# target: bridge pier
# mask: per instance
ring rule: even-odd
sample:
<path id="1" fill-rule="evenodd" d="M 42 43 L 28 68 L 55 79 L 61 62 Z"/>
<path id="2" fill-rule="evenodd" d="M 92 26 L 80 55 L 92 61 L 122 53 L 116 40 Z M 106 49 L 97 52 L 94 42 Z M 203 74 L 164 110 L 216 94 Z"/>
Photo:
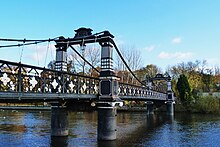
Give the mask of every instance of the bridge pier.
<path id="1" fill-rule="evenodd" d="M 97 138 L 99 140 L 115 140 L 117 137 L 117 127 L 116 123 L 117 115 L 117 108 L 114 106 L 105 106 L 103 105 L 98 107 L 98 121 Z"/>
<path id="2" fill-rule="evenodd" d="M 68 113 L 66 107 L 61 105 L 59 102 L 53 102 L 55 103 L 51 103 L 51 136 L 68 136 L 69 133 L 68 128 Z"/>
<path id="3" fill-rule="evenodd" d="M 154 103 L 152 101 L 148 101 L 146 102 L 147 106 L 147 114 L 152 115 L 154 114 Z"/>

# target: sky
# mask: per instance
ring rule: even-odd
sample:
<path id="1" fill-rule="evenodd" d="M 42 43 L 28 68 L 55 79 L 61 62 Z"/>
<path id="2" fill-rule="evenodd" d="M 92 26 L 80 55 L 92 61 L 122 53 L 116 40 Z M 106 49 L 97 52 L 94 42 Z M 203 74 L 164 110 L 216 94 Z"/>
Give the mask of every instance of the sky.
<path id="1" fill-rule="evenodd" d="M 220 48 L 220 1 L 218 0 L 153 0 L 113 0 L 109 1 L 99 0 L 88 0 L 84 1 L 74 0 L 18 0 L 8 0 L 6 1 L 1 1 L 0 8 L 0 38 L 33 39 L 46 39 L 60 36 L 69 37 L 74 37 L 74 30 L 83 27 L 87 27 L 93 29 L 93 33 L 100 32 L 106 30 L 110 31 L 115 37 L 115 40 L 118 46 L 125 46 L 132 47 L 141 52 L 144 67 L 149 64 L 153 64 L 163 69 L 178 63 L 199 60 L 207 60 L 209 66 L 220 66 L 220 56 L 219 52 Z M 55 53 L 54 42 L 37 45 L 13 48 L 0 48 L 0 59 L 26 63 L 43 66 L 55 57 Z M 5 45 L 1 41 L 0 45 Z"/>

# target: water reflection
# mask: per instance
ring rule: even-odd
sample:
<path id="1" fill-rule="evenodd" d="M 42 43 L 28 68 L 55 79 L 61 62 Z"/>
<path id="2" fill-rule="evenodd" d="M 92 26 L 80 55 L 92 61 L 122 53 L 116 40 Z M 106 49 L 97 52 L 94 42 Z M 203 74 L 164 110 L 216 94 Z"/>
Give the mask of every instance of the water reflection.
<path id="1" fill-rule="evenodd" d="M 118 112 L 117 123 L 117 140 L 113 141 L 97 141 L 97 112 L 69 112 L 69 137 L 50 137 L 50 111 L 41 112 L 37 111 L 0 111 L 0 141 L 2 146 L 49 146 L 53 147 L 81 146 L 115 147 L 120 146 L 204 146 L 202 145 L 213 146 L 218 145 L 220 128 L 220 115 L 203 115 L 175 114 L 175 116 L 169 116 L 160 114 L 148 115 L 143 112 L 133 112 L 129 113 L 123 112 Z"/>
<path id="2" fill-rule="evenodd" d="M 3 132 L 17 133 L 25 133 L 25 132 L 27 129 L 28 128 L 24 125 L 9 124 L 0 124 L 0 130 L 5 131 Z"/>
<path id="3" fill-rule="evenodd" d="M 149 115 L 141 113 L 131 113 L 129 114 L 125 114 L 127 115 L 126 118 L 131 120 L 127 121 L 129 122 L 121 120 L 124 122 L 125 122 L 125 126 L 122 128 L 123 125 L 120 125 L 120 128 L 118 134 L 119 134 L 117 142 L 117 146 L 130 146 L 134 145 L 137 146 L 142 145 L 143 139 L 148 139 L 150 140 L 154 134 L 156 129 L 161 127 L 167 120 L 173 120 L 173 117 L 168 119 L 166 116 L 167 115 Z M 172 121 L 169 122 L 172 123 Z M 122 116 L 124 115 L 123 113 Z"/>
<path id="4" fill-rule="evenodd" d="M 68 137 L 57 137 L 51 136 L 51 138 L 50 147 L 67 147 L 68 145 Z"/>
<path id="5" fill-rule="evenodd" d="M 166 120 L 167 123 L 170 124 L 174 123 L 174 115 L 167 115 L 165 120 Z"/>
<path id="6" fill-rule="evenodd" d="M 115 140 L 113 141 L 98 141 L 98 147 L 117 147 L 116 141 Z"/>

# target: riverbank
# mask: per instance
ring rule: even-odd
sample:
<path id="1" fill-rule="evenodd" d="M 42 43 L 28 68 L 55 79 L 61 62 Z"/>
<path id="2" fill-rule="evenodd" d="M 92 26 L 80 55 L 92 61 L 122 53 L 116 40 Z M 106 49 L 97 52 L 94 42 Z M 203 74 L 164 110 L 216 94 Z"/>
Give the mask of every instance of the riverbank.
<path id="1" fill-rule="evenodd" d="M 0 109 L 5 110 L 51 110 L 51 107 L 45 106 L 0 106 Z"/>

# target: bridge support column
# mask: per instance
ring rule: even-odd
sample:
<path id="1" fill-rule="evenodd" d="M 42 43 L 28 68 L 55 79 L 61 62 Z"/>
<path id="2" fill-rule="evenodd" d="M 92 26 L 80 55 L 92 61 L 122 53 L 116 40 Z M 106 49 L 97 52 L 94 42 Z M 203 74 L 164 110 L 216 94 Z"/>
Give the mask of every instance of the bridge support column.
<path id="1" fill-rule="evenodd" d="M 168 79 L 168 83 L 166 84 L 168 84 L 167 95 L 167 100 L 169 101 L 166 102 L 167 106 L 167 115 L 172 115 L 170 116 L 174 115 L 174 102 L 175 104 L 172 90 L 171 82 L 171 78 L 169 75 Z"/>
<path id="2" fill-rule="evenodd" d="M 117 132 L 116 127 L 116 118 L 117 114 L 116 105 L 118 105 L 122 106 L 123 102 L 119 99 L 118 94 L 118 82 L 119 78 L 115 76 L 115 74 L 113 66 L 113 59 L 112 54 L 113 56 L 112 50 L 113 52 L 113 46 L 111 42 L 114 36 L 109 33 L 107 31 L 103 33 L 105 37 L 98 43 L 102 46 L 101 53 L 101 70 L 99 80 L 100 78 L 99 91 L 100 95 L 99 98 L 99 102 L 97 103 L 98 111 L 98 122 L 97 133 L 98 131 L 97 138 L 99 140 L 106 140 L 104 141 L 110 140 L 114 140 L 117 138 L 116 135 Z"/>
<path id="3" fill-rule="evenodd" d="M 154 114 L 154 105 L 152 104 L 155 104 L 151 101 L 148 101 L 146 102 L 147 106 L 147 114 L 152 115 Z"/>
<path id="4" fill-rule="evenodd" d="M 167 106 L 167 115 L 174 115 L 174 102 L 175 104 L 173 94 L 171 86 L 171 81 L 170 76 L 167 83 L 168 83 L 167 96 L 167 100 L 169 101 L 166 102 Z"/>
<path id="5" fill-rule="evenodd" d="M 69 131 L 68 130 L 68 113 L 66 109 L 66 107 L 61 105 L 57 102 L 58 103 L 51 103 L 51 136 L 68 136 Z"/>
<path id="6" fill-rule="evenodd" d="M 117 114 L 117 110 L 115 106 L 103 106 L 105 105 L 98 107 L 98 129 L 97 136 L 98 140 L 114 140 L 118 137 L 116 137 L 117 132 L 116 125 Z"/>

